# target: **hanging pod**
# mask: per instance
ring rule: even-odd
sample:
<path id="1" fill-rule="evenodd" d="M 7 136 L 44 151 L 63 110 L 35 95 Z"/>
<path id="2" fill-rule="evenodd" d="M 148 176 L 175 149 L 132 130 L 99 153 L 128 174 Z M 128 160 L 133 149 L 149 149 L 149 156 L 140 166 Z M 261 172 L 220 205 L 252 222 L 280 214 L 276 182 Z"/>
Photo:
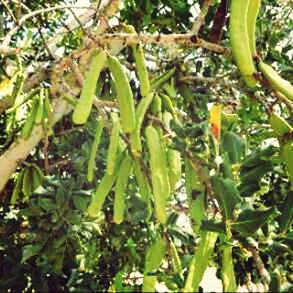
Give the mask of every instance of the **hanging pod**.
<path id="1" fill-rule="evenodd" d="M 97 151 L 100 143 L 102 133 L 104 126 L 104 121 L 103 123 L 102 119 L 98 119 L 96 123 L 97 123 L 96 128 L 94 140 L 92 144 L 92 145 L 88 162 L 87 175 L 87 180 L 91 183 L 94 177 L 94 170 L 95 166 L 96 158 Z"/>
<path id="2" fill-rule="evenodd" d="M 107 156 L 106 161 L 106 171 L 109 175 L 113 174 L 118 150 L 119 146 L 119 139 L 120 125 L 118 115 L 118 114 L 113 112 L 111 113 L 112 127 L 110 137 L 110 139 Z"/>
<path id="3" fill-rule="evenodd" d="M 146 127 L 145 133 L 147 144 L 150 156 L 150 160 L 151 176 L 153 190 L 155 209 L 156 214 L 158 219 L 160 223 L 165 223 L 167 219 L 166 204 L 170 194 L 170 188 L 168 174 L 167 162 L 166 155 L 164 147 L 161 142 L 161 138 L 159 134 L 155 128 L 151 125 Z"/>
<path id="4" fill-rule="evenodd" d="M 132 167 L 132 160 L 130 156 L 126 155 L 123 160 L 119 169 L 118 174 L 118 175 L 115 187 L 114 209 L 113 219 L 116 224 L 119 224 L 123 222 L 124 216 L 125 205 L 126 190 L 127 184 Z"/>
<path id="5" fill-rule="evenodd" d="M 134 100 L 132 91 L 130 86 L 129 81 L 122 65 L 119 61 L 115 56 L 108 55 L 108 65 L 111 72 L 113 76 L 116 90 L 119 107 L 121 123 L 123 131 L 126 133 L 131 133 L 135 128 L 136 123 L 135 114 Z"/>
<path id="6" fill-rule="evenodd" d="M 291 83 L 280 76 L 277 71 L 267 64 L 262 61 L 261 60 L 258 64 L 259 70 L 263 73 L 264 77 L 268 80 L 273 89 L 280 92 L 286 96 L 286 97 L 292 101 L 293 101 L 293 86 Z"/>
<path id="7" fill-rule="evenodd" d="M 95 94 L 97 82 L 101 71 L 106 64 L 107 56 L 104 51 L 95 51 L 91 61 L 90 68 L 86 74 L 84 83 L 79 100 L 78 100 L 73 113 L 72 119 L 75 124 L 84 124 L 87 120 L 90 114 Z"/>
<path id="8" fill-rule="evenodd" d="M 137 73 L 140 83 L 140 91 L 142 96 L 144 97 L 148 95 L 150 91 L 150 84 L 149 77 L 147 69 L 146 62 L 144 54 L 142 45 L 138 43 L 136 44 L 131 45 L 132 50 L 136 65 L 136 69 Z M 129 25 L 127 25 L 125 29 L 126 32 L 130 33 L 135 34 L 136 32 L 133 26 Z"/>
<path id="9" fill-rule="evenodd" d="M 248 19 L 251 17 L 248 17 L 248 12 L 251 13 L 253 12 L 249 10 L 249 5 L 250 1 L 244 0 L 231 0 L 230 11 L 230 39 L 232 52 L 239 70 L 245 81 L 248 87 L 255 88 L 257 82 L 253 75 L 256 73 L 256 69 L 254 65 L 252 53 L 250 46 L 250 41 L 248 31 Z M 250 28 L 250 32 L 255 30 Z"/>

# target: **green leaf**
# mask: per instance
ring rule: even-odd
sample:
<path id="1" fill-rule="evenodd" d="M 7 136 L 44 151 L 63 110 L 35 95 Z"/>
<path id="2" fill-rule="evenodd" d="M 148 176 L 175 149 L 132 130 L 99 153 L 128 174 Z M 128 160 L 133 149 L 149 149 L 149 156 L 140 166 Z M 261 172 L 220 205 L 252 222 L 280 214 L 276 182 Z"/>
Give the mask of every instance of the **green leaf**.
<path id="1" fill-rule="evenodd" d="M 239 216 L 236 222 L 232 224 L 232 229 L 238 232 L 243 236 L 247 236 L 253 234 L 261 227 L 267 222 L 268 222 L 274 218 L 279 215 L 275 208 L 267 208 L 269 209 L 257 210 L 247 209 L 242 211 Z"/>
<path id="2" fill-rule="evenodd" d="M 10 200 L 10 204 L 14 205 L 17 201 L 19 197 L 19 194 L 21 190 L 23 178 L 24 170 L 22 170 L 18 175 L 17 179 L 16 180 L 15 187 L 14 187 L 12 195 Z"/>
<path id="3" fill-rule="evenodd" d="M 123 283 L 123 271 L 119 271 L 115 276 L 114 281 L 115 290 L 118 292 L 124 292 L 124 287 L 122 283 Z"/>
<path id="4" fill-rule="evenodd" d="M 85 211 L 87 207 L 88 202 L 87 202 L 86 198 L 85 198 L 81 196 L 74 196 L 73 198 L 73 202 L 76 209 L 78 209 L 82 211 Z"/>
<path id="5" fill-rule="evenodd" d="M 156 240 L 148 249 L 146 254 L 145 265 L 144 273 L 146 274 L 154 270 L 158 269 L 165 255 L 165 254 L 167 247 L 167 241 L 165 238 L 161 237 Z"/>
<path id="6" fill-rule="evenodd" d="M 277 148 L 271 145 L 264 149 L 259 149 L 250 154 L 251 155 L 246 156 L 242 162 L 242 167 L 244 168 L 248 168 L 260 165 L 260 163 L 262 163 L 266 161 L 271 159 L 271 158 L 277 150 Z"/>
<path id="7" fill-rule="evenodd" d="M 21 263 L 25 263 L 27 260 L 33 256 L 37 255 L 40 251 L 42 247 L 40 244 L 28 244 L 30 245 L 25 245 L 22 249 L 22 256 Z"/>
<path id="8" fill-rule="evenodd" d="M 46 210 L 50 210 L 56 208 L 56 207 L 52 200 L 48 198 L 39 198 L 38 200 L 38 204 L 42 209 Z"/>
<path id="9" fill-rule="evenodd" d="M 30 167 L 29 167 L 25 169 L 23 176 L 22 187 L 22 191 L 25 197 L 25 199 L 26 201 L 29 197 L 31 193 L 33 188 L 32 185 L 32 181 L 33 181 L 31 169 Z"/>
<path id="10" fill-rule="evenodd" d="M 212 176 L 212 182 L 215 192 L 216 197 L 218 200 L 222 209 L 226 219 L 232 219 L 236 205 L 241 202 L 241 198 L 233 180 L 229 178 L 224 179 L 224 178 L 214 176 L 213 178 Z"/>
<path id="11" fill-rule="evenodd" d="M 266 173 L 272 171 L 273 167 L 272 163 L 268 161 L 267 161 L 263 163 L 262 163 L 257 166 L 250 168 L 241 169 L 240 174 L 241 181 L 245 184 L 250 183 L 258 182 Z"/>
<path id="12" fill-rule="evenodd" d="M 203 231 L 208 231 L 221 233 L 225 233 L 226 231 L 225 223 L 223 222 L 211 220 L 204 220 L 201 223 L 201 227 L 199 228 Z"/>
<path id="13" fill-rule="evenodd" d="M 222 148 L 227 152 L 229 159 L 232 164 L 234 164 L 240 161 L 241 159 L 245 154 L 246 146 L 244 140 L 233 132 L 229 131 L 225 132 L 222 138 Z"/>
<path id="14" fill-rule="evenodd" d="M 279 218 L 279 222 L 280 230 L 282 233 L 287 232 L 290 227 L 292 223 L 293 217 L 293 191 L 289 191 L 291 192 L 288 192 L 287 196 L 280 209 L 281 214 Z"/>

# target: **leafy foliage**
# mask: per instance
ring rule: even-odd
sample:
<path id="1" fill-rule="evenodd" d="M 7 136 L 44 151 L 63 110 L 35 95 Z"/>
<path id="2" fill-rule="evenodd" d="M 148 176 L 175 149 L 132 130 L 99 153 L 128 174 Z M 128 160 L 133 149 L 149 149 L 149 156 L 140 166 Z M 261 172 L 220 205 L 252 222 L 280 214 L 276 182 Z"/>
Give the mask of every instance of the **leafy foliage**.
<path id="1" fill-rule="evenodd" d="M 268 288 L 290 291 L 292 280 L 292 192 L 290 182 L 290 168 L 284 160 L 283 146 L 292 144 L 292 101 L 277 97 L 258 71 L 261 80 L 256 91 L 247 89 L 232 58 L 203 48 L 191 48 L 176 45 L 161 46 L 159 34 L 156 40 L 159 44 L 120 44 L 96 41 L 96 27 L 103 25 L 100 14 L 93 15 L 86 30 L 80 22 L 78 28 L 67 31 L 53 49 L 49 45 L 61 27 L 66 27 L 68 14 L 75 14 L 77 10 L 57 9 L 28 19 L 17 31 L 9 44 L 13 48 L 23 47 L 17 55 L 0 55 L 0 160 L 5 160 L 18 144 L 25 148 L 31 138 L 35 138 L 36 142 L 24 157 L 17 153 L 10 160 L 20 157 L 0 196 L 0 286 L 3 291 L 102 291 L 135 292 L 148 288 L 154 291 L 159 284 L 173 291 L 191 290 L 200 285 L 200 278 L 208 265 L 216 267 L 218 276 L 227 288 L 223 275 L 235 275 L 236 285 L 262 282 Z M 125 24 L 130 24 L 140 33 L 156 33 L 167 35 L 188 33 L 194 23 L 196 11 L 210 1 L 127 0 L 106 28 L 106 33 L 118 34 L 125 31 Z M 292 43 L 289 38 L 292 21 L 289 2 L 263 0 L 257 24 L 256 34 L 258 57 L 280 70 L 282 77 L 292 82 Z M 22 7 L 14 0 L 7 6 L 0 4 L 1 20 L 0 38 L 4 39 L 20 18 L 29 12 L 47 7 L 48 3 L 43 1 L 21 1 Z M 75 125 L 70 114 L 56 118 L 58 106 L 66 102 L 67 114 L 76 106 L 81 91 L 90 93 L 90 108 L 83 124 Z M 90 68 L 93 47 L 103 51 L 104 60 L 98 81 L 82 83 Z M 211 2 L 198 36 L 207 40 L 220 1 Z M 147 89 L 141 90 L 137 51 L 145 61 L 149 77 Z M 277 114 L 289 125 L 283 136 L 277 134 L 270 120 L 272 112 Z M 220 46 L 229 48 L 229 17 L 221 35 Z M 116 188 L 116 179 L 124 158 L 128 175 L 119 173 L 120 186 Z M 221 105 L 217 119 L 211 119 L 211 105 Z M 50 1 L 50 5 L 73 4 L 77 1 L 57 1 Z M 112 217 L 117 208 L 121 208 L 118 221 Z M 129 118 L 132 124 L 129 129 L 123 125 Z M 104 131 L 96 131 L 98 119 Z M 195 262 L 200 270 L 200 275 L 195 274 Z M 206 250 L 206 258 L 202 259 L 200 251 Z M 158 213 L 163 213 L 163 220 L 158 221 Z M 156 137 L 147 134 L 149 128 Z M 61 58 L 55 55 L 57 47 Z M 139 147 L 133 147 L 134 138 Z M 88 171 L 89 167 L 92 173 L 89 180 Z M 115 59 L 115 66 L 108 65 Z M 144 95 L 151 88 L 151 95 Z M 133 138 L 132 127 L 137 134 Z M 118 65 L 119 72 L 113 72 Z"/>

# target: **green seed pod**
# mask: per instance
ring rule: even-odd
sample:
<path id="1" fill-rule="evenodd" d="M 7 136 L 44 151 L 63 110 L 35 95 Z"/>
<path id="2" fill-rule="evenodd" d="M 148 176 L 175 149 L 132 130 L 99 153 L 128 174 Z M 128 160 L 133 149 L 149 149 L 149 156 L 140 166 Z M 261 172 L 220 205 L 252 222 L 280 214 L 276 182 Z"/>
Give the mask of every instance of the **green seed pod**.
<path id="1" fill-rule="evenodd" d="M 139 156 L 142 150 L 141 135 L 141 127 L 146 113 L 153 99 L 153 93 L 149 93 L 147 96 L 142 99 L 137 107 L 136 112 L 136 125 L 135 130 L 131 133 L 130 138 L 130 140 L 131 150 L 134 156 Z"/>
<path id="2" fill-rule="evenodd" d="M 166 204 L 170 194 L 170 188 L 168 175 L 167 162 L 165 151 L 161 143 L 161 139 L 159 134 L 155 128 L 151 125 L 146 127 L 145 134 L 150 157 L 151 176 L 153 191 L 155 207 L 156 214 L 158 219 L 160 223 L 165 223 L 167 219 Z"/>
<path id="3" fill-rule="evenodd" d="M 167 154 L 168 165 L 169 173 L 168 172 L 169 176 L 170 186 L 171 190 L 174 190 L 176 186 L 176 184 L 181 178 L 181 155 L 179 151 L 172 149 L 168 149 Z"/>
<path id="4" fill-rule="evenodd" d="M 139 190 L 143 200 L 147 203 L 149 203 L 151 192 L 151 190 L 146 178 L 141 169 L 139 161 L 136 159 L 134 162 L 134 173 Z"/>
<path id="5" fill-rule="evenodd" d="M 150 91 L 150 83 L 147 68 L 145 59 L 142 45 L 140 44 L 133 44 L 135 45 L 131 45 L 136 65 L 137 74 L 140 81 L 140 91 L 142 96 L 144 97 L 148 95 Z M 129 25 L 127 25 L 125 30 L 129 33 L 136 33 L 136 32 L 133 26 Z"/>
<path id="6" fill-rule="evenodd" d="M 256 22 L 259 11 L 261 4 L 261 0 L 251 0 L 247 2 L 249 2 L 249 5 L 247 15 L 247 24 L 248 36 L 250 47 L 251 52 L 253 56 L 257 54 L 256 47 Z"/>
<path id="7" fill-rule="evenodd" d="M 72 119 L 75 124 L 84 124 L 87 120 L 90 114 L 94 97 L 95 97 L 96 86 L 101 71 L 106 64 L 107 56 L 105 51 L 95 52 L 95 53 L 92 59 L 89 71 L 86 73 L 84 85 L 82 89 L 81 94 L 73 113 Z"/>
<path id="8" fill-rule="evenodd" d="M 118 102 L 119 106 L 120 114 L 122 128 L 125 133 L 131 133 L 135 128 L 136 123 L 134 101 L 132 91 L 126 74 L 121 64 L 117 58 L 112 56 L 108 56 L 108 65 L 111 72 L 114 78 L 117 95 Z"/>
<path id="9" fill-rule="evenodd" d="M 160 75 L 160 76 L 155 78 L 151 80 L 151 89 L 156 89 L 158 88 L 167 81 L 175 74 L 176 69 L 175 67 Z"/>
<path id="10" fill-rule="evenodd" d="M 112 175 L 110 175 L 106 173 L 103 177 L 94 193 L 89 206 L 87 210 L 88 215 L 91 217 L 96 217 L 97 215 L 100 211 L 108 194 L 110 191 L 118 175 L 118 172 L 123 155 L 124 154 L 120 154 L 117 159 L 115 163 L 115 167 L 114 171 Z"/>
<path id="11" fill-rule="evenodd" d="M 154 115 L 159 116 L 161 116 L 162 108 L 162 102 L 161 98 L 157 95 L 153 98 L 153 100 L 151 104 L 151 111 Z"/>
<path id="12" fill-rule="evenodd" d="M 174 270 L 181 276 L 183 276 L 182 273 L 183 272 L 182 267 L 181 261 L 176 247 L 172 240 L 169 237 L 169 242 L 170 250 L 172 258 L 173 266 L 174 266 Z"/>
<path id="13" fill-rule="evenodd" d="M 117 113 L 112 112 L 111 114 L 112 124 L 112 128 L 110 137 L 110 141 L 108 151 L 107 158 L 106 171 L 109 175 L 113 174 L 114 170 L 115 163 L 118 150 L 119 142 L 119 136 L 120 126 L 119 119 Z"/>
<path id="14" fill-rule="evenodd" d="M 293 101 L 293 85 L 288 81 L 284 79 L 278 74 L 276 70 L 274 70 L 270 65 L 263 63 L 265 62 L 260 61 L 258 65 L 259 68 L 265 77 L 269 82 L 273 89 L 280 92 L 286 96 L 286 97 L 292 101 Z"/>
<path id="15" fill-rule="evenodd" d="M 222 250 L 222 260 L 221 277 L 223 282 L 224 292 L 235 292 L 237 291 L 237 287 L 235 277 L 233 261 L 232 256 L 232 246 L 230 245 L 225 245 Z"/>
<path id="16" fill-rule="evenodd" d="M 169 97 L 173 99 L 176 99 L 177 95 L 177 90 L 175 86 L 174 77 L 172 77 L 170 82 L 168 82 L 164 83 L 162 87 Z"/>
<path id="17" fill-rule="evenodd" d="M 232 51 L 234 57 L 237 65 L 248 87 L 255 88 L 257 82 L 256 81 L 253 75 L 257 72 L 256 71 L 253 61 L 250 45 L 247 25 L 248 17 L 248 10 L 250 1 L 236 0 L 232 0 L 230 10 L 230 39 Z"/>
<path id="18" fill-rule="evenodd" d="M 201 232 L 201 238 L 199 246 L 197 247 L 195 255 L 190 265 L 185 285 L 183 292 L 198 292 L 200 282 L 207 267 L 209 262 L 210 257 L 214 249 L 215 243 L 217 239 L 218 234 L 214 232 Z"/>
<path id="19" fill-rule="evenodd" d="M 28 139 L 30 135 L 35 124 L 35 121 L 39 106 L 39 99 L 36 95 L 32 103 L 32 108 L 31 108 L 29 116 L 26 119 L 24 126 L 23 126 L 21 135 L 23 139 Z"/>
<path id="20" fill-rule="evenodd" d="M 91 183 L 94 177 L 94 170 L 96 157 L 97 151 L 99 146 L 104 125 L 103 121 L 100 119 L 98 119 L 96 129 L 94 140 L 92 144 L 90 155 L 88 163 L 87 176 L 87 180 Z"/>
<path id="21" fill-rule="evenodd" d="M 119 169 L 118 175 L 115 188 L 114 208 L 114 212 L 113 219 L 116 224 L 118 224 L 122 223 L 124 218 L 125 202 L 125 192 L 132 166 L 132 161 L 131 157 L 127 155 L 123 160 Z"/>
<path id="22" fill-rule="evenodd" d="M 197 174 L 190 164 L 186 157 L 185 164 L 185 183 L 187 196 L 188 200 L 189 210 L 189 214 L 192 220 L 193 224 L 193 230 L 198 233 L 200 226 L 201 222 L 205 215 L 206 207 L 205 209 L 205 204 L 204 187 L 201 183 Z"/>
<path id="23" fill-rule="evenodd" d="M 174 116 L 176 112 L 171 99 L 168 95 L 162 94 L 160 96 L 162 100 L 162 102 L 164 109 L 165 110 L 171 112 Z"/>
<path id="24" fill-rule="evenodd" d="M 173 120 L 174 119 L 172 114 L 170 112 L 164 111 L 162 116 L 163 120 L 163 121 L 165 125 L 168 129 L 171 129 L 170 124 L 171 120 Z"/>

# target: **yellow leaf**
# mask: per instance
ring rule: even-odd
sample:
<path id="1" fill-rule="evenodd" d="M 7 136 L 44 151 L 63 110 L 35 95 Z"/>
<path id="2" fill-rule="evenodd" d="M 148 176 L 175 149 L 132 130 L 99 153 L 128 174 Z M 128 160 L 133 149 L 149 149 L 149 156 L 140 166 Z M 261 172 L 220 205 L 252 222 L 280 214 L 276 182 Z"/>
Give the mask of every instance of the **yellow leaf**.
<path id="1" fill-rule="evenodd" d="M 218 105 L 214 104 L 210 110 L 210 123 L 211 131 L 214 137 L 218 140 L 220 140 L 221 128 L 221 111 L 222 105 Z"/>

